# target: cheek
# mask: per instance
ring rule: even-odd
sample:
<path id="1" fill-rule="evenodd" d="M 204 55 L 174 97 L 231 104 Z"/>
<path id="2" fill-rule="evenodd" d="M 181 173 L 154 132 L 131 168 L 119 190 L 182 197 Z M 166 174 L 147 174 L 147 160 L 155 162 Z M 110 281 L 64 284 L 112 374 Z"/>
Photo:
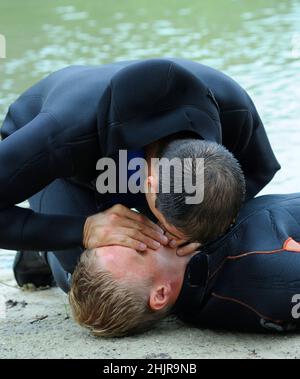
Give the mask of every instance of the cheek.
<path id="1" fill-rule="evenodd" d="M 145 259 L 145 257 L 140 256 L 132 262 L 128 268 L 128 271 L 133 274 L 138 276 L 139 275 L 143 275 L 147 270 L 148 262 L 147 264 L 147 259 Z"/>
<path id="2" fill-rule="evenodd" d="M 143 257 L 142 255 L 138 257 L 131 264 L 126 272 L 127 275 L 141 280 L 147 278 L 152 271 L 153 269 L 153 254 L 155 254 L 156 253 L 151 251 L 151 252 L 144 253 Z"/>
<path id="3" fill-rule="evenodd" d="M 146 199 L 151 210 L 155 215 L 156 210 L 155 205 L 155 198 L 154 194 L 148 193 L 144 194 L 146 195 Z"/>
<path id="4" fill-rule="evenodd" d="M 155 204 L 154 202 L 153 207 L 152 212 L 155 216 L 159 222 L 164 228 L 165 230 L 166 228 L 166 221 L 163 216 L 157 209 L 156 207 L 155 209 Z"/>

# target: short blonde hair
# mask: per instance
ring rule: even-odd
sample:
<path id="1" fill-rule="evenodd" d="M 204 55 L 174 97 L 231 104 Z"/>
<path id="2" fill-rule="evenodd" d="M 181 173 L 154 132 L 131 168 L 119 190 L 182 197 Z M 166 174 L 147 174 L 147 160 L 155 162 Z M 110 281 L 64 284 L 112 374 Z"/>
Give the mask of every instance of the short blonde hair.
<path id="1" fill-rule="evenodd" d="M 82 255 L 73 275 L 71 289 L 69 295 L 69 300 L 75 321 L 91 330 L 94 335 L 106 337 L 119 337 L 144 331 L 148 329 L 161 319 L 168 315 L 170 311 L 170 307 L 166 307 L 159 311 L 153 311 L 148 305 L 150 288 L 149 284 L 145 279 L 145 283 L 137 283 L 132 280 L 118 280 L 114 279 L 111 272 L 100 269 L 95 270 L 95 258 L 91 251 L 85 251 Z"/>

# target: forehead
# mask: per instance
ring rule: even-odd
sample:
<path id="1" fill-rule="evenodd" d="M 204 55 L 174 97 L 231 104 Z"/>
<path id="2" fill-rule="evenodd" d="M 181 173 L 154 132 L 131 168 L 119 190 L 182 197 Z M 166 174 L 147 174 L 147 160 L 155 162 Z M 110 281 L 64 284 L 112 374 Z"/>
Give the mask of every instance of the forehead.
<path id="1" fill-rule="evenodd" d="M 96 255 L 98 263 L 102 268 L 107 270 L 111 272 L 116 278 L 124 277 L 127 272 L 132 270 L 136 268 L 140 263 L 140 254 L 133 249 L 127 248 L 120 246 L 109 246 L 96 249 Z"/>
<path id="2" fill-rule="evenodd" d="M 103 262 L 101 263 L 108 262 L 113 262 L 117 263 L 121 260 L 124 260 L 133 259 L 131 258 L 138 254 L 135 250 L 128 248 L 120 246 L 107 246 L 96 249 L 96 257 L 101 258 L 99 259 Z"/>

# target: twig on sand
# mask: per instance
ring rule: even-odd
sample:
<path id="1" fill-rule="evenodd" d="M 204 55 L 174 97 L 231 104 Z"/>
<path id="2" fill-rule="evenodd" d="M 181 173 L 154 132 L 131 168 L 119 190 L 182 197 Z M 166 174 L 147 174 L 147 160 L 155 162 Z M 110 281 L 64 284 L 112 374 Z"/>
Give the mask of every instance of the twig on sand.
<path id="1" fill-rule="evenodd" d="M 33 324 L 40 321 L 44 320 L 48 318 L 48 315 L 44 315 L 46 316 L 40 316 L 35 318 L 34 320 L 30 321 L 30 324 Z"/>

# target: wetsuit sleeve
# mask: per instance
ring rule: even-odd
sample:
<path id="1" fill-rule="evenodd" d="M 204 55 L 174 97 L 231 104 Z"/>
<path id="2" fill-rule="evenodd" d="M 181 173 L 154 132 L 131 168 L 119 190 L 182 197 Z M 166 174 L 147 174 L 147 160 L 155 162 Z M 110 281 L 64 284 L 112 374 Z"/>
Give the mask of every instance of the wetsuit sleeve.
<path id="1" fill-rule="evenodd" d="M 59 215 L 48 215 L 36 213 L 29 209 L 22 208 L 15 205 L 22 202 L 41 190 L 54 180 L 58 178 L 71 176 L 73 172 L 72 160 L 68 145 L 64 145 L 59 137 L 59 131 L 62 131 L 56 120 L 48 113 L 40 113 L 35 119 L 6 138 L 0 144 L 0 247 L 5 249 L 60 250 L 82 245 L 82 237 L 85 217 L 79 217 Z"/>

